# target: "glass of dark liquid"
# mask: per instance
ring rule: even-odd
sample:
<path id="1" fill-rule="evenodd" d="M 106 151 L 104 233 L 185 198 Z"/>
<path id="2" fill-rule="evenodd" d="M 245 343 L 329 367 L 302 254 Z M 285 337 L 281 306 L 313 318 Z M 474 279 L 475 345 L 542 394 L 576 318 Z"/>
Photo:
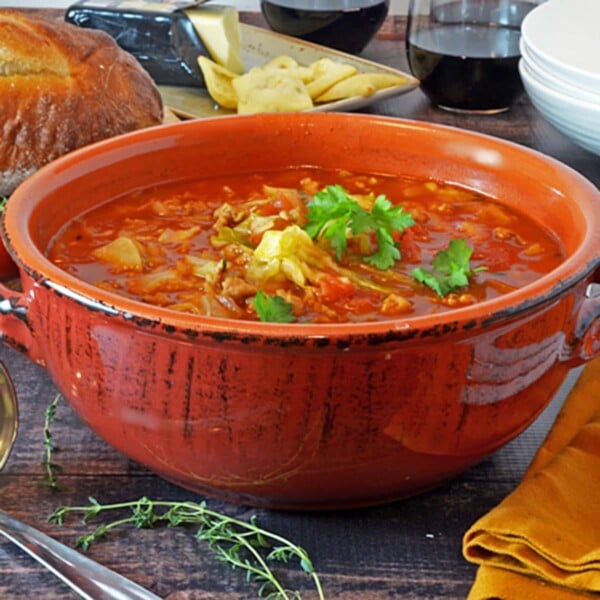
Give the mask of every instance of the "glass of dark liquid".
<path id="1" fill-rule="evenodd" d="M 376 34 L 386 18 L 389 8 L 389 0 L 261 0 L 261 9 L 266 21 L 272 30 L 353 54 L 359 54 Z"/>
<path id="2" fill-rule="evenodd" d="M 410 0 L 407 26 L 406 45 L 409 64 L 412 72 L 421 82 L 421 89 L 435 105 L 450 111 L 489 114 L 507 111 L 524 91 L 518 71 L 520 31 L 521 23 L 526 14 L 540 3 L 533 0 Z"/>

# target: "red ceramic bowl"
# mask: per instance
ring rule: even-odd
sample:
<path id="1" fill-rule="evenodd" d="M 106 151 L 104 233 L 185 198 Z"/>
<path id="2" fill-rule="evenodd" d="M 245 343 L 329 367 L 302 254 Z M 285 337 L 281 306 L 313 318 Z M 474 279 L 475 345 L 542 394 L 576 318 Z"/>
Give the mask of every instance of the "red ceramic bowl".
<path id="1" fill-rule="evenodd" d="M 18 269 L 16 265 L 10 256 L 6 248 L 3 243 L 0 243 L 0 281 L 4 281 L 18 275 Z"/>
<path id="2" fill-rule="evenodd" d="M 283 114 L 220 118 L 164 126 L 119 137 L 74 152 L 45 167 L 14 192 L 5 214 L 3 236 L 20 271 L 22 294 L 3 289 L 5 310 L 0 322 L 2 337 L 47 369 L 57 386 L 84 420 L 111 445 L 173 482 L 196 491 L 242 503 L 295 509 L 358 506 L 389 501 L 430 488 L 478 462 L 520 433 L 547 406 L 571 367 L 600 354 L 600 194 L 593 185 L 563 165 L 524 148 L 481 135 L 424 123 L 360 115 L 326 114 Z M 569 256 L 560 267 L 533 283 L 504 297 L 444 314 L 369 324 L 337 325 L 266 324 L 187 315 L 134 302 L 83 283 L 50 263 L 43 254 L 53 234 L 71 217 L 120 194 L 169 180 L 189 180 L 205 174 L 228 174 L 307 164 L 381 173 L 406 173 L 469 186 L 526 212 L 560 238 Z"/>

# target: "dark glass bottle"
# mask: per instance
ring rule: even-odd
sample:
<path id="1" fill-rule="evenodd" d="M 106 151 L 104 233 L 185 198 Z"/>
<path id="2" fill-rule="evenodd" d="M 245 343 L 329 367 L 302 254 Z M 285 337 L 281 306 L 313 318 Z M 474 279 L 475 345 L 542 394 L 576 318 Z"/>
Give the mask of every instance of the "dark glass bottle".
<path id="1" fill-rule="evenodd" d="M 83 5 L 73 5 L 66 11 L 65 20 L 81 27 L 103 30 L 114 38 L 122 48 L 133 54 L 158 84 L 162 84 L 198 86 L 203 84 L 203 78 L 197 63 L 198 55 L 209 55 L 188 17 L 182 12 L 157 12 L 111 8 L 90 7 Z"/>

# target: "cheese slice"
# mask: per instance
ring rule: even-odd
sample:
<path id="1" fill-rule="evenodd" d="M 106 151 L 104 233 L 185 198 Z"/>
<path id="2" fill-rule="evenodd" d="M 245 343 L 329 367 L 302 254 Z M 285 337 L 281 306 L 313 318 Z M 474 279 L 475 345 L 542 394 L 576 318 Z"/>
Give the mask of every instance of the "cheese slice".
<path id="1" fill-rule="evenodd" d="M 241 57 L 241 36 L 238 12 L 234 6 L 216 6 L 204 6 L 184 11 L 192 23 L 201 40 L 215 62 L 237 74 L 244 73 L 244 67 Z"/>

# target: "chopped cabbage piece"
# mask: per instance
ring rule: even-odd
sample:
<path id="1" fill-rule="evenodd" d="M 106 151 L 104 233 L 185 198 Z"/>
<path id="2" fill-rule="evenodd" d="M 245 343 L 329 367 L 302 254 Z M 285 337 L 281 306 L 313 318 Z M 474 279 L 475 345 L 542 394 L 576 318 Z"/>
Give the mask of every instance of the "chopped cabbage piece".
<path id="1" fill-rule="evenodd" d="M 168 270 L 157 271 L 146 274 L 139 277 L 130 283 L 130 289 L 139 294 L 151 294 L 157 292 L 173 291 L 183 289 L 187 287 L 178 275 L 177 271 L 173 269 L 166 269 Z"/>
<path id="2" fill-rule="evenodd" d="M 167 228 L 161 233 L 158 239 L 159 243 L 175 243 L 179 242 L 188 241 L 201 231 L 199 226 L 193 226 L 189 228 L 181 230 L 175 230 Z"/>
<path id="3" fill-rule="evenodd" d="M 139 247 L 133 239 L 125 236 L 121 236 L 103 246 L 98 248 L 93 251 L 94 256 L 101 261 L 110 263 L 124 270 L 130 270 L 141 271 L 143 266 L 143 259 Z"/>
<path id="4" fill-rule="evenodd" d="M 306 232 L 295 224 L 282 230 L 269 230 L 264 233 L 261 241 L 255 250 L 247 269 L 247 278 L 259 284 L 274 278 L 284 278 L 292 281 L 301 287 L 305 286 L 307 278 L 314 278 L 311 265 L 327 259 L 328 255 L 315 246 L 314 242 Z"/>
<path id="5" fill-rule="evenodd" d="M 211 260 L 187 255 L 185 258 L 186 262 L 192 267 L 192 271 L 195 276 L 204 279 L 210 284 L 215 285 L 223 273 L 224 267 L 224 260 Z"/>
<path id="6" fill-rule="evenodd" d="M 273 228 L 276 218 L 275 216 L 262 216 L 252 212 L 247 218 L 236 226 L 235 230 L 247 235 L 247 236 L 259 234 L 263 233 Z"/>

